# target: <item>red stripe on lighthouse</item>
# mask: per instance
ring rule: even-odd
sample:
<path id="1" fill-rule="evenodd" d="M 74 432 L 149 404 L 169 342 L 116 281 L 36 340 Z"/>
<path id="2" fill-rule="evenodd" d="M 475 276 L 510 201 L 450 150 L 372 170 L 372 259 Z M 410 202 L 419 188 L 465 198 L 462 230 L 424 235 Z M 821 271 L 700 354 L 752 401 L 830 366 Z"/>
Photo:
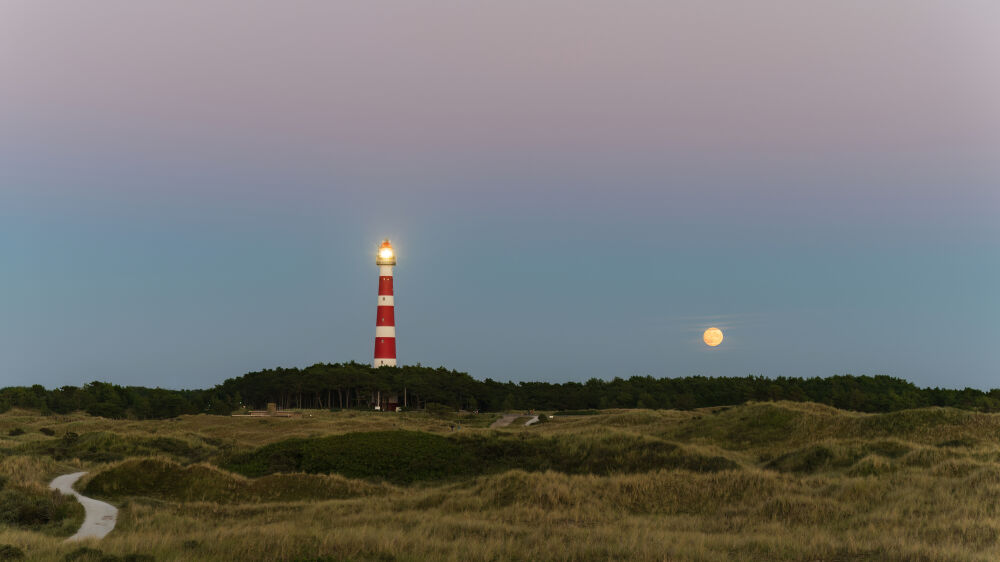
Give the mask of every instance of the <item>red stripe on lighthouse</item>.
<path id="1" fill-rule="evenodd" d="M 394 306 L 377 306 L 377 317 L 376 326 L 394 326 Z"/>
<path id="2" fill-rule="evenodd" d="M 385 337 L 383 338 L 376 338 L 375 343 L 374 358 L 379 359 L 396 359 L 396 352 L 395 337 Z"/>
<path id="3" fill-rule="evenodd" d="M 393 295 L 393 276 L 379 276 L 379 295 Z"/>

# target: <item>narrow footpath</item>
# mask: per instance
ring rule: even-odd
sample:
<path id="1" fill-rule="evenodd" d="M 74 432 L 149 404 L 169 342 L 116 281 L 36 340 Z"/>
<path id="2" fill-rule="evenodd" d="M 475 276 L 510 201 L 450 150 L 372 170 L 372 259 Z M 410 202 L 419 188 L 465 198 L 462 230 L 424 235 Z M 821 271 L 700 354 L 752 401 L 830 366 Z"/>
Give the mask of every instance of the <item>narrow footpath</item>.
<path id="1" fill-rule="evenodd" d="M 520 414 L 505 414 L 499 419 L 493 422 L 489 427 L 492 428 L 497 428 L 509 426 L 512 422 L 520 416 Z"/>
<path id="2" fill-rule="evenodd" d="M 494 422 L 488 427 L 493 428 L 508 427 L 515 419 L 526 416 L 523 414 L 506 414 Z M 522 425 L 529 426 L 540 421 L 537 415 L 533 416 Z"/>
<path id="3" fill-rule="evenodd" d="M 101 539 L 115 528 L 118 511 L 115 507 L 104 502 L 83 496 L 76 492 L 71 486 L 87 472 L 77 472 L 56 477 L 48 486 L 65 494 L 74 496 L 83 506 L 85 510 L 85 519 L 77 533 L 67 539 L 67 541 L 73 541 L 91 538 Z"/>

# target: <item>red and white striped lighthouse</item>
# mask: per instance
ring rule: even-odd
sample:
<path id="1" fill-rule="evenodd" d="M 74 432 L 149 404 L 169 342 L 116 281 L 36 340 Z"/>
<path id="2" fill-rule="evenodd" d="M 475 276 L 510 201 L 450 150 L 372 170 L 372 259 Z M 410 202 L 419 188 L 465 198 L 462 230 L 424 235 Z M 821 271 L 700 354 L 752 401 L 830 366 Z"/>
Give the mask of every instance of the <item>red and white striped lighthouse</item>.
<path id="1" fill-rule="evenodd" d="M 385 239 L 378 248 L 376 255 L 376 263 L 379 268 L 379 285 L 373 367 L 396 366 L 396 356 L 393 284 L 393 268 L 396 264 L 396 257 L 389 240 Z"/>

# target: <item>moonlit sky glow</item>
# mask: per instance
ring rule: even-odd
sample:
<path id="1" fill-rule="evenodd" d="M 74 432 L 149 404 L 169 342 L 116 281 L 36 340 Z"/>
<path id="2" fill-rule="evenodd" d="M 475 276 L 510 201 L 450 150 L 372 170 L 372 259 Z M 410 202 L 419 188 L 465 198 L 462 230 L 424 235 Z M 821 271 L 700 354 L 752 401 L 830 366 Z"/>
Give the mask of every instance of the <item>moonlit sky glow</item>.
<path id="1" fill-rule="evenodd" d="M 372 258 L 380 240 L 390 238 L 396 251 L 396 323 L 401 364 L 443 365 L 493 379 L 566 381 L 619 376 L 890 374 L 924 385 L 1000 387 L 1000 3 L 992 0 L 761 2 L 535 0 L 496 2 L 429 0 L 350 2 L 213 0 L 171 3 L 11 1 L 0 6 L 0 384 L 74 385 L 93 380 L 171 387 L 205 387 L 258 368 L 372 359 L 378 269 Z M 709 325 L 723 329 L 726 343 L 711 350 L 699 340 Z"/>

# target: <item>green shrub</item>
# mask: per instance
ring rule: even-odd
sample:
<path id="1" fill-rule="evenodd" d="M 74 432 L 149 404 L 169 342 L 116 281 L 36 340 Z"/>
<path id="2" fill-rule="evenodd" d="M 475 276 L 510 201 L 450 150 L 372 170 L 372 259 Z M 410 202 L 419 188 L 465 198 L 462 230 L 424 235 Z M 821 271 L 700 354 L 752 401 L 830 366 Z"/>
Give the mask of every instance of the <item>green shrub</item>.
<path id="1" fill-rule="evenodd" d="M 267 445 L 250 453 L 233 457 L 223 467 L 251 477 L 281 472 L 338 473 L 351 478 L 375 478 L 397 483 L 407 483 L 423 480 L 434 480 L 469 473 L 469 467 L 477 461 L 453 440 L 430 433 L 407 431 L 384 431 L 380 432 L 354 433 L 311 439 L 294 439 Z"/>
<path id="2" fill-rule="evenodd" d="M 603 474 L 644 472 L 665 469 L 679 469 L 708 472 L 738 468 L 737 464 L 727 458 L 696 453 L 661 439 L 614 435 L 598 439 L 562 436 L 548 438 L 534 435 L 497 433 L 487 434 L 458 434 L 453 437 L 410 431 L 387 431 L 382 432 L 355 433 L 312 439 L 294 439 L 268 445 L 251 452 L 233 457 L 222 465 L 226 468 L 251 477 L 281 472 L 338 473 L 347 477 L 379 479 L 401 484 L 419 481 L 437 480 L 517 469 L 532 471 L 553 470 L 571 474 Z"/>
<path id="3" fill-rule="evenodd" d="M 44 427 L 39 429 L 40 433 L 47 436 L 54 436 L 56 431 L 52 429 L 47 427 Z"/>
<path id="4" fill-rule="evenodd" d="M 0 523 L 23 528 L 38 530 L 44 527 L 55 527 L 67 519 L 79 516 L 83 508 L 70 496 L 66 496 L 54 490 L 44 490 L 17 486 L 19 487 L 8 487 L 0 491 Z"/>
<path id="5" fill-rule="evenodd" d="M 64 556 L 64 562 L 155 562 L 154 556 L 143 554 L 128 554 L 124 556 L 118 556 L 110 554 L 105 554 L 101 550 L 87 547 L 80 547 Z"/>
<path id="6" fill-rule="evenodd" d="M 13 428 L 9 430 L 8 435 L 11 436 L 17 436 L 25 434 L 25 430 L 21 428 Z"/>
<path id="7" fill-rule="evenodd" d="M 25 558 L 24 552 L 19 548 L 15 546 L 7 544 L 0 544 L 0 561 L 15 560 L 20 560 Z"/>

